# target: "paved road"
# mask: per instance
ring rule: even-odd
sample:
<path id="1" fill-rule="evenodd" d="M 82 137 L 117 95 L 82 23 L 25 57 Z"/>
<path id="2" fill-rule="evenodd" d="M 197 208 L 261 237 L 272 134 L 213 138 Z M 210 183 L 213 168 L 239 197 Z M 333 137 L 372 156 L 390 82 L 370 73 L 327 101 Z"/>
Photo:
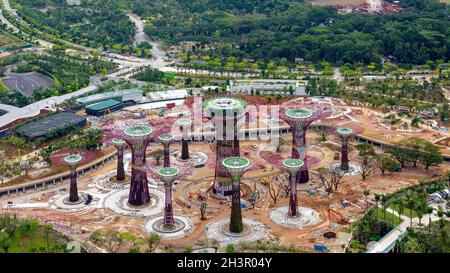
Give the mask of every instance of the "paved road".
<path id="1" fill-rule="evenodd" d="M 151 66 L 157 69 L 167 68 L 168 64 L 165 60 L 165 52 L 160 49 L 160 44 L 149 37 L 145 34 L 144 29 L 144 23 L 141 18 L 137 15 L 133 14 L 128 14 L 129 19 L 136 25 L 136 29 L 135 40 L 136 43 L 149 42 L 152 46 L 152 51 L 153 59 L 150 63 Z"/>
<path id="2" fill-rule="evenodd" d="M 14 30 L 14 32 L 18 32 L 21 31 L 4 17 L 2 12 L 0 10 L 0 21 L 5 24 L 10 28 Z M 3 0 L 3 4 L 2 9 L 6 10 L 8 13 L 12 15 L 12 12 L 15 10 L 13 9 L 12 9 L 10 5 L 9 0 Z M 41 39 L 35 39 L 40 45 L 47 48 L 51 48 L 53 47 L 53 43 L 48 42 Z"/>

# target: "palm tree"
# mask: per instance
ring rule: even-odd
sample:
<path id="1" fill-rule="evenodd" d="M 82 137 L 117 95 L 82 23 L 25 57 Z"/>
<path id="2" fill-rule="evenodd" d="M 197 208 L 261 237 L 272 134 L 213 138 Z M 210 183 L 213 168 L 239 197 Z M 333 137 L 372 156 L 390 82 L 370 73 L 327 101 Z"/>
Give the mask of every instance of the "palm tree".
<path id="1" fill-rule="evenodd" d="M 426 212 L 428 213 L 429 219 L 428 228 L 429 226 L 429 234 L 431 234 L 431 224 L 432 224 L 431 220 L 431 216 L 434 210 L 433 207 L 428 206 Z"/>
<path id="2" fill-rule="evenodd" d="M 410 219 L 410 227 L 412 227 L 412 211 L 414 207 L 415 203 L 413 199 L 411 198 L 409 198 L 407 202 L 407 208 L 408 208 L 410 212 L 408 216 Z"/>
<path id="3" fill-rule="evenodd" d="M 377 213 L 379 202 L 381 196 L 379 194 L 375 194 L 374 196 L 376 203 L 376 211 L 375 209 L 376 214 L 375 212 L 376 221 L 378 221 L 378 213 Z"/>
<path id="4" fill-rule="evenodd" d="M 381 195 L 381 202 L 383 213 L 383 220 L 387 220 L 385 219 L 386 217 L 386 210 L 387 198 L 384 194 L 382 197 Z"/>
<path id="5" fill-rule="evenodd" d="M 370 193 L 370 190 L 368 189 L 364 189 L 363 194 L 365 198 L 366 205 L 366 209 L 367 209 L 369 205 L 368 202 L 368 197 Z"/>

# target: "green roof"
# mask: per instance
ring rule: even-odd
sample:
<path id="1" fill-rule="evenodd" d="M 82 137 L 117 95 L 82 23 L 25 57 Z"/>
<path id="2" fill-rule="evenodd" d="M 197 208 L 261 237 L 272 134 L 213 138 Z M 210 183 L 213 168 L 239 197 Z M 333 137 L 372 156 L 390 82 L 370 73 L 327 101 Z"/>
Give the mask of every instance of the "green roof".
<path id="1" fill-rule="evenodd" d="M 103 101 L 92 104 L 87 106 L 86 109 L 93 111 L 98 111 L 105 110 L 118 105 L 122 103 L 121 102 L 116 100 L 110 99 Z"/>

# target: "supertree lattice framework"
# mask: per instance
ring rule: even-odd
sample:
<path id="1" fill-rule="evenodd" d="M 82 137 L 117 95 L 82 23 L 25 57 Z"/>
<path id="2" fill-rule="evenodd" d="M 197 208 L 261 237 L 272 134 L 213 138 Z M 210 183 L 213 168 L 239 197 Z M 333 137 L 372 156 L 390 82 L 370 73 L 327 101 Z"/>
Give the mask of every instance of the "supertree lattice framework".
<path id="1" fill-rule="evenodd" d="M 131 165 L 132 167 L 131 182 L 128 203 L 133 206 L 144 206 L 150 204 L 150 198 L 148 186 L 147 174 L 145 169 L 146 167 L 146 149 L 149 142 L 149 138 L 153 131 L 151 127 L 145 126 L 135 126 L 125 129 L 123 133 L 124 138 L 131 150 L 132 156 L 132 160 Z"/>
<path id="2" fill-rule="evenodd" d="M 229 196 L 233 194 L 232 185 L 229 173 L 222 164 L 223 160 L 228 157 L 235 157 L 240 155 L 240 149 L 239 145 L 238 132 L 242 125 L 245 119 L 244 113 L 247 103 L 241 99 L 228 97 L 220 97 L 206 100 L 204 103 L 204 112 L 205 116 L 211 118 L 214 124 L 216 136 L 216 153 L 215 176 L 215 182 L 213 188 L 213 193 L 222 196 Z"/>
<path id="3" fill-rule="evenodd" d="M 69 155 L 64 158 L 64 162 L 69 166 L 70 172 L 70 185 L 69 202 L 77 202 L 79 199 L 77 184 L 77 173 L 76 169 L 82 158 L 80 155 Z"/>
<path id="4" fill-rule="evenodd" d="M 293 137 L 292 150 L 292 159 L 301 159 L 304 163 L 304 164 L 300 171 L 300 175 L 297 176 L 297 183 L 307 183 L 309 179 L 307 160 L 306 156 L 307 152 L 306 133 L 311 123 L 329 116 L 332 112 L 331 108 L 323 105 L 311 104 L 303 104 L 299 105 L 282 107 L 280 115 L 282 119 L 286 121 L 291 128 Z"/>
<path id="5" fill-rule="evenodd" d="M 117 155 L 117 166 L 116 177 L 117 181 L 124 181 L 125 179 L 125 174 L 123 157 L 124 155 L 124 150 L 127 144 L 126 143 L 124 140 L 117 138 L 113 138 L 112 141 L 111 141 L 116 148 L 118 152 Z"/>

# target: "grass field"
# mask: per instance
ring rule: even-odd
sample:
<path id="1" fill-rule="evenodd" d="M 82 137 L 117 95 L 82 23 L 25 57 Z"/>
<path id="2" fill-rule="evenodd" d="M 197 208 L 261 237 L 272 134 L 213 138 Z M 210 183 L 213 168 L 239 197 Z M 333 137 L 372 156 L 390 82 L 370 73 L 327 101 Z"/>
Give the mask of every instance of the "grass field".
<path id="1" fill-rule="evenodd" d="M 391 213 L 387 211 L 385 213 L 385 218 L 384 217 L 383 211 L 381 208 L 377 208 L 377 215 L 378 219 L 387 219 L 386 220 L 387 222 L 391 222 L 395 225 L 396 225 L 400 224 L 403 220 L 398 217 L 398 216 Z"/>
<path id="2" fill-rule="evenodd" d="M 409 217 L 413 217 L 413 218 L 418 216 L 416 211 L 415 210 L 407 209 L 409 208 L 404 208 L 402 214 Z M 397 212 L 398 212 L 398 206 L 396 205 L 392 205 L 391 208 Z"/>
<path id="3" fill-rule="evenodd" d="M 24 46 L 28 44 L 27 43 L 3 31 L 0 31 L 0 50 L 5 50 L 15 48 L 19 48 Z"/>

